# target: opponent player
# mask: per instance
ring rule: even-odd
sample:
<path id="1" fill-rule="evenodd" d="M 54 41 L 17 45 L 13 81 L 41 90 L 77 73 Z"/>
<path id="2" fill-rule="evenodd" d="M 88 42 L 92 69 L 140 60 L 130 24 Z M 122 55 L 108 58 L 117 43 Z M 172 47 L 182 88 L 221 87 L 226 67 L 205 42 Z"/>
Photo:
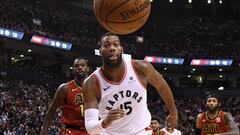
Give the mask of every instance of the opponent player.
<path id="1" fill-rule="evenodd" d="M 233 118 L 230 113 L 226 112 L 220 110 L 221 102 L 220 102 L 218 97 L 216 96 L 210 95 L 207 99 L 206 105 L 207 111 L 199 114 L 197 117 L 195 135 L 220 135 L 218 134 L 225 135 L 239 135 L 239 131 L 237 126 Z"/>
<path id="2" fill-rule="evenodd" d="M 73 74 L 75 75 L 75 79 L 61 85 L 59 87 L 51 104 L 50 105 L 48 110 L 44 119 L 43 126 L 41 133 L 41 135 L 47 135 L 48 129 L 51 123 L 55 118 L 55 113 L 57 109 L 57 108 L 61 107 L 62 109 L 63 114 L 62 115 L 61 122 L 63 125 L 62 135 L 88 135 L 87 131 L 86 131 L 84 122 L 83 105 L 82 86 L 84 79 L 88 76 L 89 68 L 86 59 L 82 58 L 79 57 L 74 60 L 73 67 Z"/>

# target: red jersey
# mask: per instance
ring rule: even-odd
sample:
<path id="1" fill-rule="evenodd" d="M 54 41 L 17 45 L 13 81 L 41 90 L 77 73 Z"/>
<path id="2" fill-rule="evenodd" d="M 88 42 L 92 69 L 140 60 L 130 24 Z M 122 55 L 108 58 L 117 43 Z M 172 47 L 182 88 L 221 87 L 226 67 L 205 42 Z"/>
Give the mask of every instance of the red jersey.
<path id="1" fill-rule="evenodd" d="M 201 115 L 200 120 L 200 127 L 202 130 L 201 135 L 214 135 L 214 134 L 227 132 L 229 128 L 228 129 L 228 125 L 226 125 L 226 122 L 224 117 L 226 113 L 222 111 L 219 111 L 219 112 L 216 118 L 215 118 L 211 120 L 208 118 L 207 113 L 208 112 L 204 112 L 199 115 Z"/>
<path id="2" fill-rule="evenodd" d="M 65 103 L 62 107 L 62 112 L 63 112 L 61 120 L 61 123 L 67 125 L 74 125 L 79 126 L 84 128 L 85 127 L 84 122 L 83 105 L 83 97 L 81 87 L 80 87 L 76 84 L 74 80 L 67 82 L 68 88 L 68 94 Z"/>

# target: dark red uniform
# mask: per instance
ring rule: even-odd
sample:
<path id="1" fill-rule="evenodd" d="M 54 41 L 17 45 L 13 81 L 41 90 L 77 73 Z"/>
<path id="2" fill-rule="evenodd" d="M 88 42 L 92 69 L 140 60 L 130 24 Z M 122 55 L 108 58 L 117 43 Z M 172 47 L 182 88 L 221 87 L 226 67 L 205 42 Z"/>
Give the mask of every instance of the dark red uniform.
<path id="1" fill-rule="evenodd" d="M 63 115 L 62 113 L 61 123 L 66 126 L 65 127 L 63 130 L 63 134 L 66 135 L 88 135 L 87 131 L 86 131 L 84 122 L 83 97 L 81 87 L 80 87 L 76 84 L 74 80 L 67 82 L 68 88 L 68 94 L 65 103 L 62 107 Z"/>
<path id="2" fill-rule="evenodd" d="M 200 127 L 202 130 L 201 135 L 213 135 L 226 132 L 229 130 L 228 125 L 227 125 L 224 117 L 226 113 L 222 111 L 219 111 L 219 112 L 216 118 L 212 119 L 209 119 L 207 115 L 207 112 L 201 113 L 200 116 Z"/>

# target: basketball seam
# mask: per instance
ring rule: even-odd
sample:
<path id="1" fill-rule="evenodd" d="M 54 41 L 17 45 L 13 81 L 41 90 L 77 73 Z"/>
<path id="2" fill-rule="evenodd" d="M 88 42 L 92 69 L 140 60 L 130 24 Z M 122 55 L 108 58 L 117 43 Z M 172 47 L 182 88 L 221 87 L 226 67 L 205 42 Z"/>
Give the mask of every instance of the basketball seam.
<path id="1" fill-rule="evenodd" d="M 117 33 L 121 33 L 123 32 L 113 29 L 112 28 L 113 27 L 109 26 L 108 22 L 107 24 L 108 20 L 107 22 L 107 17 L 116 9 L 120 7 L 126 3 L 130 1 L 131 0 L 127 0 L 121 4 L 110 10 L 110 12 L 108 12 L 108 13 L 105 17 L 105 19 L 99 18 L 106 22 L 106 25 L 107 25 L 109 29 L 112 29 L 114 31 L 119 32 Z M 101 17 L 101 16 L 100 15 L 100 17 Z"/>
<path id="2" fill-rule="evenodd" d="M 111 27 L 108 23 L 108 21 L 106 21 L 106 25 L 108 25 L 108 28 L 118 32 L 119 33 L 125 34 L 123 33 L 125 32 L 119 31 Z M 147 13 L 135 20 L 134 21 L 139 20 L 138 19 L 143 17 L 147 15 L 149 12 L 147 12 Z M 130 21 L 126 22 L 113 22 L 116 23 L 126 23 L 133 22 L 133 21 Z M 137 30 L 132 31 L 135 32 Z M 110 23 L 111 23 L 111 22 L 110 21 Z"/>
<path id="3" fill-rule="evenodd" d="M 101 19 L 103 20 L 103 21 L 111 23 L 128 23 L 133 22 L 140 19 L 141 18 L 142 18 L 148 14 L 150 12 L 146 12 L 145 14 L 137 18 L 137 19 L 125 22 L 121 22 L 109 21 Z"/>
<path id="4" fill-rule="evenodd" d="M 133 20 L 125 22 L 110 21 L 107 19 L 112 12 L 126 3 L 132 0 L 127 0 L 122 3 L 109 11 L 106 16 L 102 18 L 101 13 L 102 15 L 102 11 L 104 7 L 104 1 L 106 0 L 103 0 L 101 4 L 101 8 L 99 18 L 100 20 L 105 21 L 105 24 L 109 27 L 105 27 L 108 29 L 114 31 L 118 33 L 124 34 L 124 32 L 118 30 L 113 28 L 109 23 L 118 23 L 116 24 L 120 23 L 124 24 L 125 23 L 129 23 L 139 20 L 145 16 L 151 13 L 149 12 L 147 12 L 143 15 Z M 136 31 L 135 29 L 133 32 Z M 151 11 L 151 8 L 150 9 Z"/>
<path id="5" fill-rule="evenodd" d="M 114 29 L 113 28 L 106 23 L 106 25 L 108 25 L 109 27 L 107 29 L 117 32 L 118 34 L 122 34 L 125 33 L 118 30 Z"/>
<path id="6" fill-rule="evenodd" d="M 105 18 L 105 19 L 107 23 L 107 19 L 110 14 L 116 9 L 120 7 L 126 3 L 130 1 L 131 0 L 126 0 L 126 1 L 119 5 L 109 11 Z"/>

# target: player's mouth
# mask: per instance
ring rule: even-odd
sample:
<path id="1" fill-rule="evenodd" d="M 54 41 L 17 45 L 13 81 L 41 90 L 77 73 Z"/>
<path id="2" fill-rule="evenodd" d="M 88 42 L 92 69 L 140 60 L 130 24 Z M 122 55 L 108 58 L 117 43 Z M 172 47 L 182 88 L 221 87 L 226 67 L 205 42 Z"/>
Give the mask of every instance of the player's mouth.
<path id="1" fill-rule="evenodd" d="M 113 54 L 109 55 L 109 60 L 116 60 L 118 58 L 116 54 Z"/>
<path id="2" fill-rule="evenodd" d="M 82 74 L 85 73 L 81 70 L 80 70 L 75 71 L 79 74 Z"/>

